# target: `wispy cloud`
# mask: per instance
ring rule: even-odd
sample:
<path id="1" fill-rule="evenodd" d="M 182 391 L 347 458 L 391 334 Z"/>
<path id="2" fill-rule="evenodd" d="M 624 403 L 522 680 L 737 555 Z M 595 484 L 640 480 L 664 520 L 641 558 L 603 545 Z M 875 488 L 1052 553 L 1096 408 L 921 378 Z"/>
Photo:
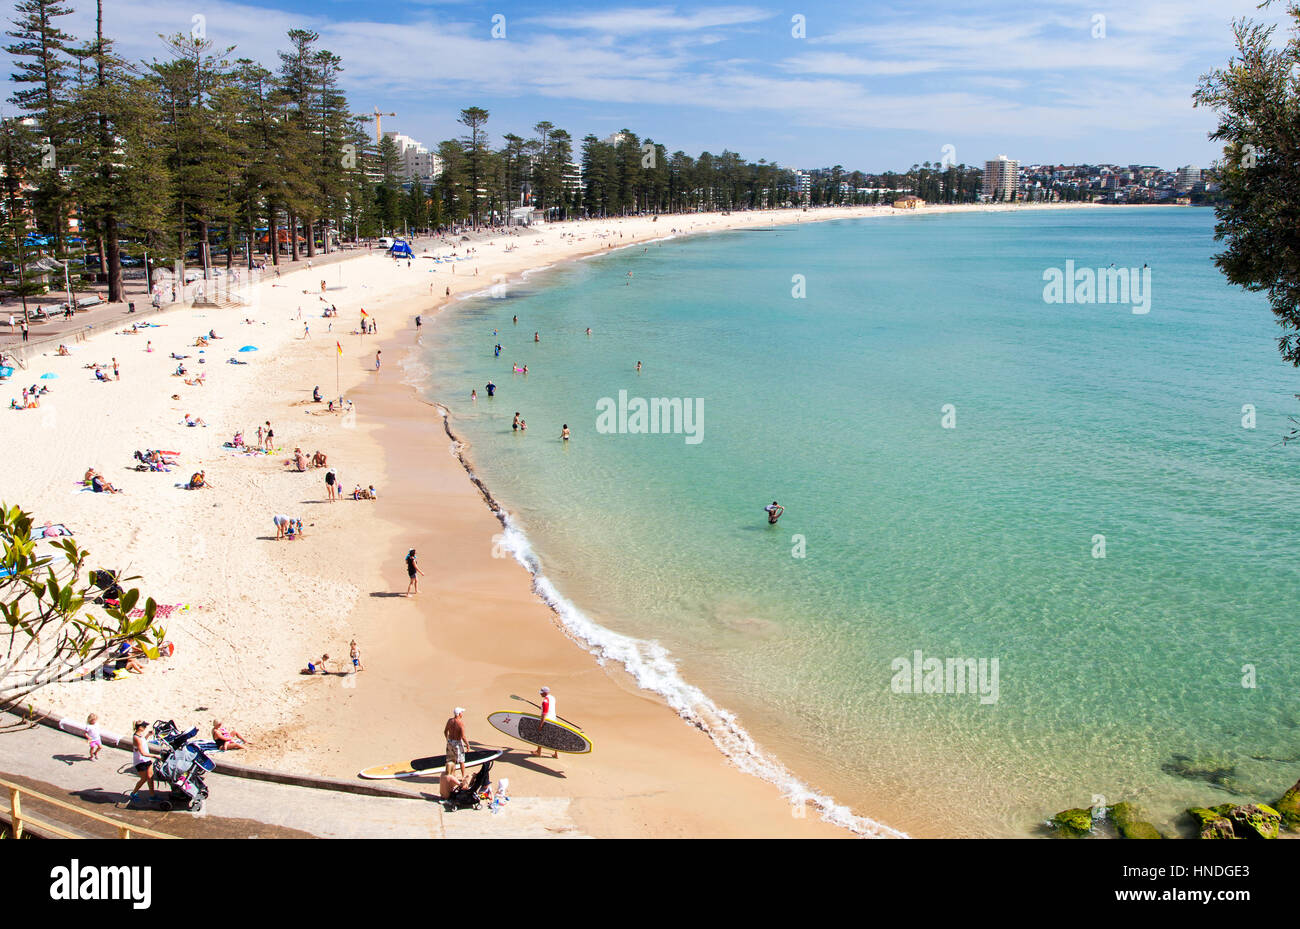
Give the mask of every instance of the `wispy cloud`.
<path id="1" fill-rule="evenodd" d="M 774 17 L 774 13 L 752 7 L 715 7 L 683 13 L 676 7 L 627 7 L 619 9 L 602 11 L 562 13 L 526 18 L 523 22 L 566 31 L 595 31 L 621 35 L 635 35 L 658 32 L 686 32 L 759 22 Z"/>

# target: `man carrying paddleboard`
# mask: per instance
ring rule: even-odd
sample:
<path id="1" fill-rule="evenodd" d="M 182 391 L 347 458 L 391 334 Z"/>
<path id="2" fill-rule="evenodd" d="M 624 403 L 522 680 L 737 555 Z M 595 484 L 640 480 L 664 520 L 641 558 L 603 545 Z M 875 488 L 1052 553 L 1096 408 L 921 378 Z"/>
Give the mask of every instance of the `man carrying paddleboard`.
<path id="1" fill-rule="evenodd" d="M 459 764 L 461 778 L 465 778 L 465 752 L 467 745 L 465 726 L 463 720 L 464 708 L 456 707 L 451 718 L 447 722 L 444 728 L 444 735 L 446 739 L 446 756 L 448 765 Z"/>
<path id="2" fill-rule="evenodd" d="M 556 702 L 548 686 L 543 686 L 539 692 L 542 698 L 541 707 L 540 706 L 543 725 L 546 721 L 555 722 L 556 718 Z M 535 751 L 530 754 L 538 757 L 542 757 L 542 747 L 539 745 Z M 553 750 L 552 755 L 553 758 L 558 758 L 558 753 Z"/>

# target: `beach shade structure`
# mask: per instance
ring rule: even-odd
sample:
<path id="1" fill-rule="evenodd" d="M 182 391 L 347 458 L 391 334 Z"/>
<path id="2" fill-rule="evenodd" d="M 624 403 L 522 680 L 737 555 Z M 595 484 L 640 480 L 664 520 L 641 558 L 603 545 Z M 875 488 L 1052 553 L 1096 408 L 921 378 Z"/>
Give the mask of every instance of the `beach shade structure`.
<path id="1" fill-rule="evenodd" d="M 399 239 L 394 242 L 388 251 L 391 257 L 403 257 L 410 258 L 414 256 L 408 243 Z"/>
<path id="2" fill-rule="evenodd" d="M 14 367 L 4 366 L 0 366 L 0 378 L 5 378 L 12 377 L 15 371 Z"/>
<path id="3" fill-rule="evenodd" d="M 40 376 L 40 379 L 57 379 L 58 375 L 54 373 L 45 373 Z"/>
<path id="4" fill-rule="evenodd" d="M 252 345 L 248 345 L 241 347 L 238 351 L 242 353 L 259 351 L 257 347 Z"/>

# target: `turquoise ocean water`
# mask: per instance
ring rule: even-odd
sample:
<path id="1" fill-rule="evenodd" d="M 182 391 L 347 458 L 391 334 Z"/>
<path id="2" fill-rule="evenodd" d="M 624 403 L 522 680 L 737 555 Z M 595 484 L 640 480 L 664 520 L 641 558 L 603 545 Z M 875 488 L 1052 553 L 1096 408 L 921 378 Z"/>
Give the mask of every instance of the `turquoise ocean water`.
<path id="1" fill-rule="evenodd" d="M 1265 299 L 1229 287 L 1215 268 L 1210 210 L 1153 208 L 914 216 L 832 222 L 664 241 L 542 271 L 500 294 L 461 302 L 424 329 L 425 392 L 448 406 L 480 476 L 506 508 L 574 622 L 641 640 L 639 677 L 683 708 L 706 697 L 735 716 L 723 746 L 744 755 L 744 734 L 797 781 L 859 815 L 916 834 L 1027 835 L 1059 808 L 1137 799 L 1167 828 L 1185 805 L 1274 798 L 1294 781 L 1300 757 L 1300 669 L 1291 654 L 1297 634 L 1295 536 L 1300 447 L 1273 447 L 1297 413 L 1298 374 L 1280 361 Z M 1078 267 L 1151 267 L 1151 312 L 1139 316 L 1123 305 L 1044 303 L 1043 271 L 1070 260 Z M 701 442 L 678 435 L 598 432 L 598 402 L 626 394 L 703 402 Z M 923 657 L 999 660 L 996 703 L 971 694 L 896 693 L 894 660 Z M 1225 787 L 1180 774 L 1180 756 L 1234 769 Z M 761 507 L 777 498 L 787 513 L 770 528 Z M 1243 428 L 1243 405 L 1254 405 L 1257 428 Z M 529 423 L 524 435 L 510 429 L 515 410 Z M 803 275 L 806 297 L 792 297 L 793 275 Z M 950 403 L 956 427 L 942 427 Z"/>

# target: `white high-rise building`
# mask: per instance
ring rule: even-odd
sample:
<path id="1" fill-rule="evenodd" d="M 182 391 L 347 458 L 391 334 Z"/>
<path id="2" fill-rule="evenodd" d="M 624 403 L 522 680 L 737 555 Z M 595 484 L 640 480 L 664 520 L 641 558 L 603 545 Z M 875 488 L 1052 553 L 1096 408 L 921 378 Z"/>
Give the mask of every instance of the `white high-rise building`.
<path id="1" fill-rule="evenodd" d="M 384 136 L 393 142 L 402 165 L 401 171 L 404 182 L 410 183 L 418 179 L 421 183 L 428 184 L 441 174 L 443 167 L 441 158 L 434 152 L 429 151 L 423 144 L 408 136 L 394 131 L 385 131 Z"/>
<path id="2" fill-rule="evenodd" d="M 1011 200 L 1018 186 L 1019 178 L 1019 162 L 1004 155 L 999 155 L 997 159 L 986 161 L 982 181 L 982 192 L 987 199 Z"/>
<path id="3" fill-rule="evenodd" d="M 796 187 L 798 200 L 806 203 L 810 201 L 811 193 L 811 174 L 801 171 L 795 171 Z"/>

